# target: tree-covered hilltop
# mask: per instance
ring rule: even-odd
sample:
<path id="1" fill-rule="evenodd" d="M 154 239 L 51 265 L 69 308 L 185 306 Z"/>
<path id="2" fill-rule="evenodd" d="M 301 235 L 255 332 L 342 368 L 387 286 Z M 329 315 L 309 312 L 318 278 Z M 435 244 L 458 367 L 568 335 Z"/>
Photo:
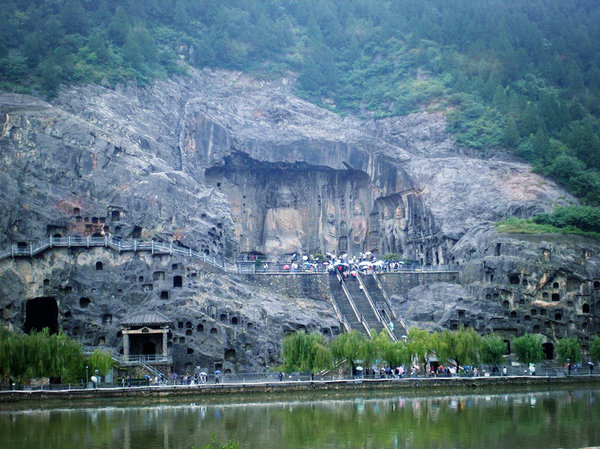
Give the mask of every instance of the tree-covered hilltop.
<path id="1" fill-rule="evenodd" d="M 600 3 L 591 1 L 519 0 L 316 0 L 16 0 L 3 2 L 3 19 L 0 23 L 0 88 L 53 95 L 61 84 L 96 82 L 110 85 L 134 79 L 141 83 L 182 71 L 181 59 L 196 67 L 218 67 L 247 71 L 265 76 L 291 71 L 298 75 L 297 92 L 307 99 L 338 111 L 367 111 L 376 116 L 400 115 L 419 110 L 438 110 L 447 114 L 449 126 L 460 144 L 480 150 L 483 154 L 503 146 L 531 163 L 536 170 L 555 179 L 589 204 L 598 205 L 600 193 Z"/>

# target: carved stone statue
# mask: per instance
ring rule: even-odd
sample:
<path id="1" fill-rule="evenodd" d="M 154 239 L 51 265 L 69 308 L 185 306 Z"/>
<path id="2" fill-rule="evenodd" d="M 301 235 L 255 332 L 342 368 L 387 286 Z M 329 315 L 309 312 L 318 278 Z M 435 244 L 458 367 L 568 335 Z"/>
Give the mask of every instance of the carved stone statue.
<path id="1" fill-rule="evenodd" d="M 350 224 L 349 239 L 353 250 L 359 252 L 363 250 L 363 243 L 365 240 L 367 233 L 367 219 L 364 213 L 363 205 L 356 200 L 353 205 L 353 215 L 350 220 Z"/>
<path id="2" fill-rule="evenodd" d="M 301 251 L 302 247 L 302 240 L 304 235 L 300 213 L 293 207 L 294 199 L 293 195 L 289 188 L 285 186 L 275 193 L 271 206 L 267 211 L 265 216 L 263 232 L 264 244 L 264 252 L 267 254 L 273 254 L 282 255 Z"/>
<path id="3" fill-rule="evenodd" d="M 336 223 L 335 206 L 329 202 L 326 206 L 324 217 L 321 222 L 320 234 L 323 242 L 322 248 L 325 253 L 329 252 L 334 254 L 338 248 L 338 240 L 336 228 Z"/>
<path id="4" fill-rule="evenodd" d="M 392 253 L 396 252 L 396 237 L 397 237 L 395 216 L 393 216 L 389 206 L 385 205 L 383 210 L 382 229 L 382 233 L 383 239 L 382 250 L 383 254 Z"/>

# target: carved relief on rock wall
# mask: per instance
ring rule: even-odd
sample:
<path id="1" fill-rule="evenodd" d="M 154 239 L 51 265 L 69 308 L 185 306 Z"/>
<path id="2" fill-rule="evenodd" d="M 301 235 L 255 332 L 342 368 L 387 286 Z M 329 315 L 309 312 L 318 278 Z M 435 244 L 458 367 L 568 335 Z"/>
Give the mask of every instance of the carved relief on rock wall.
<path id="1" fill-rule="evenodd" d="M 330 200 L 321 205 L 323 213 L 320 222 L 320 227 L 319 234 L 321 238 L 321 248 L 324 253 L 336 253 L 338 246 L 338 237 L 336 223 L 336 215 L 335 206 Z"/>
<path id="2" fill-rule="evenodd" d="M 354 200 L 352 207 L 352 215 L 349 224 L 349 239 L 351 252 L 354 253 L 362 252 L 364 249 L 364 244 L 367 233 L 367 219 L 365 215 L 365 210 L 363 204 L 358 200 Z"/>
<path id="3" fill-rule="evenodd" d="M 228 197 L 242 253 L 260 252 L 275 257 L 293 253 L 347 253 L 354 255 L 368 251 L 380 254 L 397 253 L 404 257 L 427 261 L 443 260 L 442 256 L 434 257 L 432 251 L 427 258 L 427 251 L 432 249 L 433 226 L 418 194 L 412 190 L 380 196 L 381 191 L 373 188 L 366 173 L 355 170 L 338 170 L 293 164 L 276 164 L 254 161 L 242 155 L 237 155 L 222 166 L 207 170 L 206 181 L 217 186 Z"/>
<path id="4" fill-rule="evenodd" d="M 297 198 L 292 192 L 289 186 L 284 185 L 277 189 L 271 188 L 270 197 L 267 202 L 268 207 L 265 214 L 263 234 L 264 244 L 264 253 L 269 254 L 288 254 L 302 251 L 302 245 L 305 234 L 303 230 L 302 218 L 299 211 L 294 207 L 297 203 Z"/>
<path id="5" fill-rule="evenodd" d="M 408 257 L 406 243 L 408 237 L 407 214 L 406 199 L 400 195 L 393 195 L 380 198 L 375 201 L 374 212 L 371 216 L 371 227 L 376 227 L 380 229 L 380 238 L 377 247 L 372 248 L 381 254 L 397 253 Z"/>

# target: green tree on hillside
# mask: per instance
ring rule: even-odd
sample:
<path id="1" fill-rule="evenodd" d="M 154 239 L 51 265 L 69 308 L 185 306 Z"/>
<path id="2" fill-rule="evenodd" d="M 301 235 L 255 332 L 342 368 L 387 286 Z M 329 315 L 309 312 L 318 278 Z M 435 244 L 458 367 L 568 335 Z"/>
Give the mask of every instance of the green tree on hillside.
<path id="1" fill-rule="evenodd" d="M 507 345 L 501 338 L 493 334 L 485 335 L 481 340 L 481 360 L 483 363 L 491 365 L 495 367 L 502 364 L 507 350 Z"/>
<path id="2" fill-rule="evenodd" d="M 590 350 L 589 348 L 590 357 L 598 363 L 600 363 L 600 336 L 595 335 L 590 343 Z"/>
<path id="3" fill-rule="evenodd" d="M 562 337 L 558 342 L 556 347 L 556 351 L 559 359 L 562 363 L 566 363 L 568 359 L 571 364 L 576 364 L 581 362 L 581 356 L 582 350 L 581 345 L 576 337 Z"/>
<path id="4" fill-rule="evenodd" d="M 440 334 L 437 352 L 440 361 L 445 360 L 453 362 L 456 366 L 457 372 L 463 365 L 473 365 L 477 363 L 479 358 L 479 351 L 481 344 L 481 337 L 470 327 L 459 326 L 456 331 L 445 330 Z"/>
<path id="5" fill-rule="evenodd" d="M 62 85 L 96 82 L 110 83 L 129 82 L 147 83 L 157 78 L 182 72 L 182 65 L 240 70 L 263 76 L 294 76 L 299 94 L 313 102 L 347 112 L 383 117 L 427 110 L 442 112 L 448 118 L 447 127 L 459 145 L 471 147 L 485 156 L 503 147 L 529 162 L 539 173 L 552 177 L 592 207 L 600 204 L 600 65 L 599 3 L 564 2 L 559 9 L 549 2 L 449 2 L 445 0 L 407 0 L 401 5 L 385 0 L 354 0 L 348 5 L 331 0 L 267 3 L 256 0 L 229 2 L 197 2 L 182 0 L 133 2 L 124 0 L 90 2 L 86 0 L 44 1 L 22 0 L 5 3 L 0 28 L 0 88 L 55 96 Z"/>
<path id="6" fill-rule="evenodd" d="M 523 335 L 513 340 L 513 347 L 517 360 L 521 363 L 527 364 L 540 362 L 544 355 L 542 345 L 541 337 L 532 334 L 526 333 Z"/>
<path id="7" fill-rule="evenodd" d="M 324 340 L 321 334 L 315 332 L 307 334 L 301 330 L 292 334 L 288 334 L 284 339 L 282 350 L 282 369 L 287 372 L 306 372 L 314 374 L 331 366 L 331 353 Z"/>

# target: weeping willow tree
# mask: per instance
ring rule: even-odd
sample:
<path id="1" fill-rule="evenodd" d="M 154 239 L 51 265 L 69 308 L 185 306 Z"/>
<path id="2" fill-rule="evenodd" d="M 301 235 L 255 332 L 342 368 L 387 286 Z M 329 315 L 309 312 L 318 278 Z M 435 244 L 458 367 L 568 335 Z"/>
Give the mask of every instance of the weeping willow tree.
<path id="1" fill-rule="evenodd" d="M 380 359 L 388 363 L 391 368 L 406 364 L 406 365 L 410 364 L 411 359 L 411 355 L 408 347 L 408 343 L 404 340 L 392 341 L 386 331 L 382 330 L 374 339 L 375 344 L 377 348 L 377 353 Z"/>
<path id="2" fill-rule="evenodd" d="M 345 360 L 351 367 L 353 373 L 356 372 L 357 364 L 359 361 L 370 367 L 370 361 L 374 358 L 370 352 L 373 347 L 367 340 L 367 338 L 361 333 L 355 330 L 354 330 L 349 333 L 342 334 L 336 337 L 331 343 L 331 348 L 334 359 L 337 362 L 341 362 Z"/>
<path id="3" fill-rule="evenodd" d="M 14 333 L 5 328 L 0 328 L 0 378 L 4 380 L 11 379 L 18 382 L 23 382 L 30 379 L 46 377 L 53 378 L 60 378 L 63 382 L 77 381 L 81 379 L 87 363 L 104 374 L 110 369 L 111 358 L 109 353 L 99 351 L 92 354 L 86 363 L 81 344 L 60 332 L 51 336 L 47 328 L 40 332 L 33 332 L 29 335 Z"/>
<path id="4" fill-rule="evenodd" d="M 314 374 L 331 366 L 331 353 L 322 336 L 315 332 L 308 334 L 302 331 L 287 335 L 284 339 L 282 350 L 282 358 L 283 362 L 281 369 L 287 372 L 307 372 Z"/>
<path id="5" fill-rule="evenodd" d="M 455 331 L 444 330 L 439 336 L 438 355 L 440 361 L 444 360 L 454 362 L 458 371 L 461 366 L 476 364 L 479 358 L 479 352 L 481 345 L 481 337 L 470 327 L 461 326 Z"/>
<path id="6" fill-rule="evenodd" d="M 112 355 L 110 352 L 98 349 L 90 354 L 87 360 L 88 365 L 92 371 L 98 370 L 99 375 L 106 375 L 109 371 L 111 367 L 113 362 Z"/>
<path id="7" fill-rule="evenodd" d="M 439 346 L 439 334 L 436 332 L 431 333 L 423 329 L 412 327 L 408 333 L 408 340 L 407 349 L 411 360 L 416 360 L 425 373 L 430 358 L 438 352 Z"/>

